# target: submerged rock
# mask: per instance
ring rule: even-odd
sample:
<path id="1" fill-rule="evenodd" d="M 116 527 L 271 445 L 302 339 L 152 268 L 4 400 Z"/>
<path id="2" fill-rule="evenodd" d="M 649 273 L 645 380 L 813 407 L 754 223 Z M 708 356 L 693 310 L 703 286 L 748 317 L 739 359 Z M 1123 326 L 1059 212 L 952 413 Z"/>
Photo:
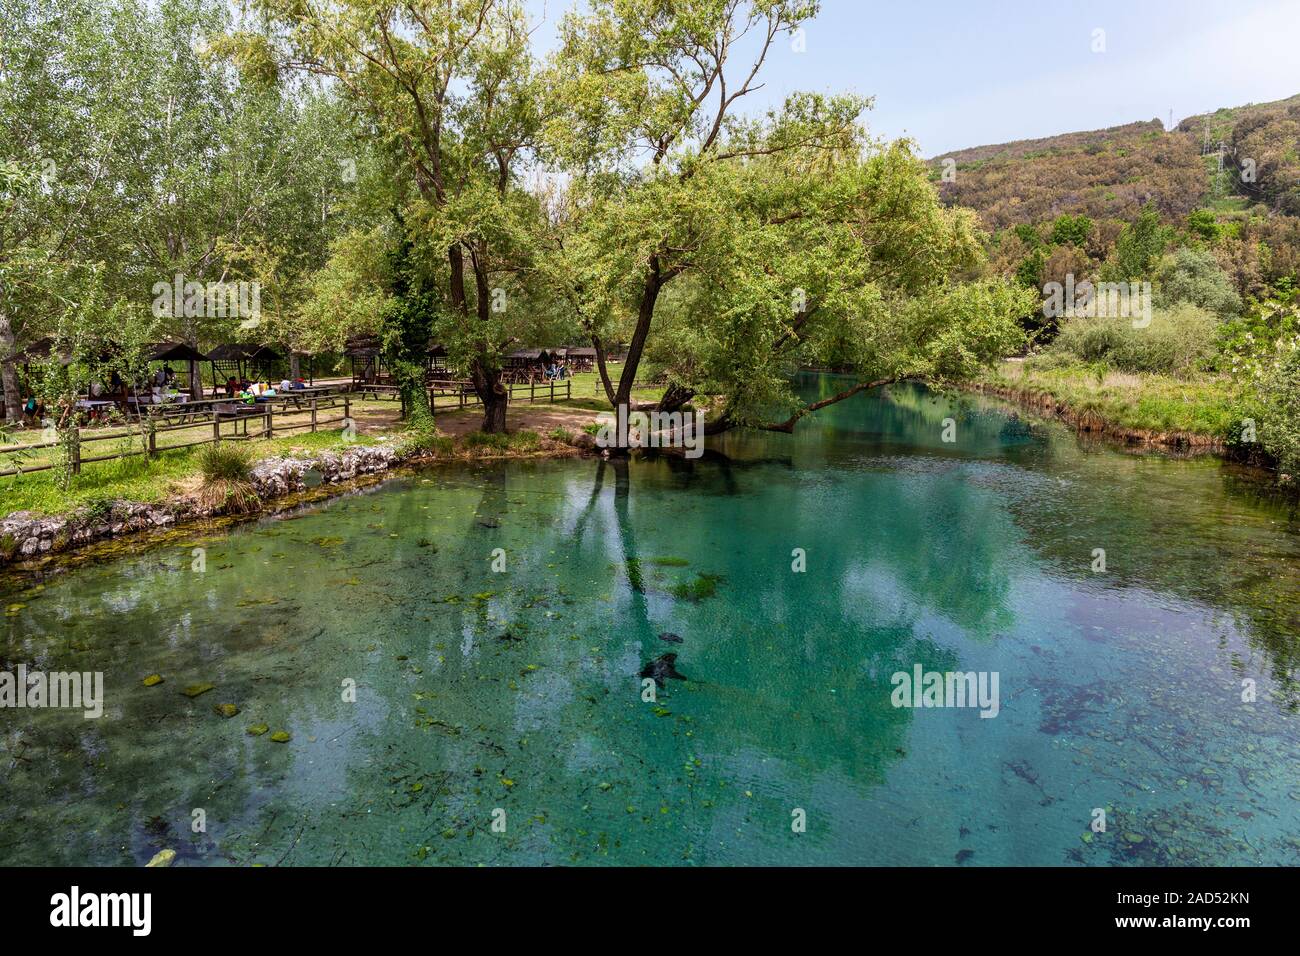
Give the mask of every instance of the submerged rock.
<path id="1" fill-rule="evenodd" d="M 177 856 L 176 851 L 172 849 L 163 849 L 153 856 L 151 860 L 146 865 L 146 867 L 166 867 L 171 865 Z"/>
<path id="2" fill-rule="evenodd" d="M 147 676 L 142 680 L 143 686 L 150 687 L 155 686 L 164 682 L 164 678 L 160 675 L 155 673 Z"/>
<path id="3" fill-rule="evenodd" d="M 669 632 L 664 632 L 659 635 L 659 639 L 662 641 L 672 643 L 683 643 L 684 639 L 675 633 Z"/>
<path id="4" fill-rule="evenodd" d="M 224 703 L 214 706 L 214 712 L 225 718 L 231 718 L 235 716 L 239 713 L 239 709 L 236 705 L 229 703 Z"/>
<path id="5" fill-rule="evenodd" d="M 272 733 L 270 738 L 273 742 L 282 743 L 289 742 L 292 738 L 290 733 L 283 730 Z"/>
<path id="6" fill-rule="evenodd" d="M 652 678 L 660 688 L 664 688 L 666 679 L 687 680 L 688 678 L 678 672 L 674 667 L 677 657 L 676 653 L 666 653 L 645 665 L 639 674 L 643 678 Z"/>
<path id="7" fill-rule="evenodd" d="M 186 696 L 192 699 L 212 690 L 215 685 L 208 683 L 198 683 L 189 686 L 183 689 L 182 693 Z"/>
<path id="8" fill-rule="evenodd" d="M 260 736 L 267 733 L 270 727 L 266 724 L 255 724 L 249 726 L 246 731 L 249 735 L 256 736 Z"/>

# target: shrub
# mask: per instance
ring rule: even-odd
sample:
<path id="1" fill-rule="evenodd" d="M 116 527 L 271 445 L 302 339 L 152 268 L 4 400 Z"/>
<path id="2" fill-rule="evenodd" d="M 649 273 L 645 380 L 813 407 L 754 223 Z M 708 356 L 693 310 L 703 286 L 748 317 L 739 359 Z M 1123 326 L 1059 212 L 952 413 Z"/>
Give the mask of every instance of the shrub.
<path id="1" fill-rule="evenodd" d="M 1241 311 L 1241 300 L 1232 282 L 1211 252 L 1183 247 L 1163 261 L 1157 275 L 1157 294 L 1162 305 L 1171 305 L 1181 302 L 1193 303 L 1225 320 Z"/>
<path id="2" fill-rule="evenodd" d="M 1131 318 L 1066 318 L 1052 347 L 1053 351 L 1067 353 L 1084 362 L 1102 362 L 1124 371 L 1158 373 L 1185 376 L 1212 357 L 1215 352 L 1217 324 L 1214 316 L 1199 307 L 1184 303 L 1172 307 L 1156 310 L 1148 327 L 1135 328 Z"/>
<path id="3" fill-rule="evenodd" d="M 244 447 L 230 442 L 217 442 L 204 446 L 197 455 L 202 481 L 199 496 L 201 505 L 208 509 L 241 512 L 251 511 L 258 506 L 260 500 L 251 482 L 252 458 Z"/>
<path id="4" fill-rule="evenodd" d="M 1287 349 L 1273 368 L 1264 378 L 1260 390 L 1262 402 L 1258 432 L 1259 441 L 1265 449 L 1278 463 L 1279 472 L 1290 481 L 1300 477 L 1300 348 L 1291 347 Z"/>

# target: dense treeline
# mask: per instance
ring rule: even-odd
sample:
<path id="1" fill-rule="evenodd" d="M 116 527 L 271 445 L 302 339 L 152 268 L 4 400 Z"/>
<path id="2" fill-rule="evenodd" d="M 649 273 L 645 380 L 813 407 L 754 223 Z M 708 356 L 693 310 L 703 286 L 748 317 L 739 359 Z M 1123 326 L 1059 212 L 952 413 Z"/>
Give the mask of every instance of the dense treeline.
<path id="1" fill-rule="evenodd" d="M 335 352 L 354 334 L 379 337 L 417 434 L 429 424 L 421 361 L 432 339 L 483 399 L 485 431 L 505 429 L 504 356 L 517 347 L 590 341 L 610 405 L 629 403 L 633 383 L 652 375 L 668 384 L 663 407 L 707 406 L 713 429 L 743 425 L 790 431 L 811 409 L 792 394 L 789 373 L 806 364 L 852 369 L 859 380 L 833 400 L 902 376 L 956 381 L 1059 331 L 1042 309 L 1043 287 L 1071 276 L 1155 283 L 1159 304 L 1177 318 L 1168 339 L 1191 344 L 1180 371 L 1238 360 L 1274 376 L 1277 344 L 1288 340 L 1296 271 L 1296 219 L 1287 215 L 1295 156 L 1280 145 L 1295 122 L 1291 105 L 1237 111 L 1216 120 L 1235 150 L 1259 148 L 1257 188 L 1273 207 L 1239 197 L 1187 130 L 1168 134 L 1152 123 L 955 154 L 956 181 L 917 158 L 909 141 L 881 142 L 868 133 L 869 98 L 803 93 L 761 116 L 745 108 L 772 53 L 819 9 L 813 0 L 597 0 L 563 17 L 556 55 L 537 58 L 521 0 L 423 0 L 396 6 L 371 0 L 258 0 L 237 12 L 218 0 L 0 0 L 0 358 L 7 422 L 18 423 L 24 396 L 40 395 L 59 429 L 74 418 L 76 400 L 97 382 L 142 380 L 150 342 L 170 338 L 202 348 L 229 341 L 274 344 L 295 355 Z M 257 288 L 255 314 L 223 308 L 232 282 Z M 628 346 L 616 378 L 607 359 L 612 342 Z"/>
<path id="2" fill-rule="evenodd" d="M 3 195 L 7 224 L 0 238 L 0 351 L 11 423 L 20 397 L 35 390 L 64 422 L 87 385 L 114 376 L 138 381 L 149 341 L 167 337 L 201 347 L 232 340 L 263 342 L 306 354 L 335 350 L 352 334 L 378 335 L 415 421 L 427 423 L 419 360 L 433 338 L 483 398 L 485 431 L 505 427 L 504 355 L 518 346 L 591 341 L 610 403 L 628 403 L 632 384 L 650 370 L 671 383 L 665 404 L 708 403 L 716 427 L 750 424 L 789 430 L 806 412 L 789 387 L 789 372 L 805 363 L 849 365 L 868 383 L 908 375 L 959 377 L 1023 344 L 1018 318 L 1033 308 L 1027 289 L 998 279 L 964 281 L 981 269 L 983 240 L 969 212 L 945 208 L 908 143 L 877 142 L 865 132 L 866 98 L 802 93 L 764 116 L 744 111 L 770 53 L 818 10 L 810 0 L 597 1 L 564 17 L 558 55 L 538 60 L 520 0 L 426 0 L 397 6 L 364 0 L 259 0 L 237 14 L 216 0 L 0 0 L 3 5 Z M 258 283 L 261 307 L 257 316 L 211 314 L 212 283 Z M 607 345 L 628 345 L 617 381 L 610 378 Z M 50 339 L 44 358 L 27 348 Z M 181 290 L 159 296 L 159 282 Z"/>

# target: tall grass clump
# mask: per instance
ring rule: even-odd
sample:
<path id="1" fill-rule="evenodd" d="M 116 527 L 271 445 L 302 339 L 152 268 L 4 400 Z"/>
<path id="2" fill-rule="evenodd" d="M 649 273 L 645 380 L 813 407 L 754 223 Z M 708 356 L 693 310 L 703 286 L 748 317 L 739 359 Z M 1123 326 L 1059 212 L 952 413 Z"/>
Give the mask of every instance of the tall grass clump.
<path id="1" fill-rule="evenodd" d="M 199 494 L 200 503 L 206 509 L 234 512 L 247 512 L 253 510 L 261 503 L 251 481 L 252 457 L 245 447 L 229 442 L 216 442 L 203 447 L 197 456 L 202 482 Z"/>

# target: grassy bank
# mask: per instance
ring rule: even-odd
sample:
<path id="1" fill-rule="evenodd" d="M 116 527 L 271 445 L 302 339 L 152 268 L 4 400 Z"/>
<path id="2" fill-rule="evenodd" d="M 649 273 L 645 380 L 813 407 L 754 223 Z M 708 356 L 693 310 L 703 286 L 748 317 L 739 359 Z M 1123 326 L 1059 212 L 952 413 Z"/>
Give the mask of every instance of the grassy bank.
<path id="1" fill-rule="evenodd" d="M 67 513 L 98 502 L 117 499 L 154 503 L 192 491 L 199 476 L 198 454 L 202 446 L 163 451 L 150 461 L 138 456 L 85 464 L 66 491 L 59 487 L 57 472 L 51 469 L 0 478 L 0 516 L 26 510 L 42 516 Z M 510 407 L 510 435 L 485 435 L 476 431 L 482 419 L 481 409 L 438 409 L 439 432 L 422 458 L 436 461 L 528 457 L 551 457 L 578 453 L 568 445 L 562 432 L 576 433 L 588 418 L 587 409 L 609 410 L 607 401 L 593 397 L 595 376 L 588 376 L 581 391 L 575 386 L 572 400 L 549 403 L 515 403 Z M 354 403 L 357 432 L 349 443 L 340 429 L 293 433 L 269 439 L 253 439 L 247 446 L 255 461 L 276 456 L 307 456 L 380 441 L 387 432 L 395 444 L 404 437 L 395 402 Z M 207 424 L 196 426 L 196 435 L 211 428 Z M 640 400 L 653 400 L 658 394 L 650 391 Z M 188 436 L 186 430 L 173 435 Z"/>
<path id="2" fill-rule="evenodd" d="M 1162 374 L 1119 372 L 1102 365 L 1063 361 L 1055 357 L 1039 356 L 1020 361 L 1008 360 L 976 382 L 984 389 L 1054 413 L 1076 425 L 1094 431 L 1114 433 L 1125 438 L 1156 443 L 1220 446 L 1229 435 L 1239 433 L 1243 418 L 1250 416 L 1249 391 L 1227 376 L 1203 374 L 1182 378 Z"/>
<path id="3" fill-rule="evenodd" d="M 80 474 L 74 476 L 67 491 L 59 487 L 57 471 L 51 470 L 0 478 L 0 516 L 17 511 L 30 511 L 40 515 L 61 514 L 103 501 L 119 499 L 153 503 L 183 493 L 199 473 L 198 454 L 202 446 L 161 452 L 151 461 L 138 456 L 84 465 Z M 312 454 L 375 442 L 378 436 L 357 435 L 345 442 L 341 430 L 299 434 L 248 442 L 255 459 L 294 454 Z"/>

